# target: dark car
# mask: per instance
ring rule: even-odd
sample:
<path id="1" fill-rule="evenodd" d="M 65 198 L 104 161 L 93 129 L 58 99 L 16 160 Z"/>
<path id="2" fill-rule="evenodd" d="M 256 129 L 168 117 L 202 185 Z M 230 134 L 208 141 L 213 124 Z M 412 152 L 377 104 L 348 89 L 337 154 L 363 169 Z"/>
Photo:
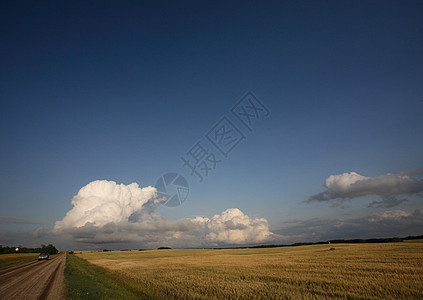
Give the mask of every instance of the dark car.
<path id="1" fill-rule="evenodd" d="M 41 253 L 38 257 L 38 261 L 43 260 L 48 260 L 49 258 L 49 254 L 47 253 Z"/>

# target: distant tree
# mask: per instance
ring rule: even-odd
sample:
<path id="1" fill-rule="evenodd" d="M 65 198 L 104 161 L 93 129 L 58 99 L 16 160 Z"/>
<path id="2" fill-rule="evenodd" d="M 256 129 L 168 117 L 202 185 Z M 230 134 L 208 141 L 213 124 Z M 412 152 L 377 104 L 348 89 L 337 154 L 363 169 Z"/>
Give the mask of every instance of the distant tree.
<path id="1" fill-rule="evenodd" d="M 51 255 L 59 253 L 58 252 L 58 251 L 55 246 L 54 246 L 51 244 L 47 245 L 48 246 L 44 245 L 41 245 L 41 249 L 40 253 L 47 253 Z"/>
<path id="2" fill-rule="evenodd" d="M 5 246 L 7 247 L 3 247 L 2 246 L 1 251 L 0 253 L 4 254 L 13 253 L 15 248 L 13 247 Z"/>

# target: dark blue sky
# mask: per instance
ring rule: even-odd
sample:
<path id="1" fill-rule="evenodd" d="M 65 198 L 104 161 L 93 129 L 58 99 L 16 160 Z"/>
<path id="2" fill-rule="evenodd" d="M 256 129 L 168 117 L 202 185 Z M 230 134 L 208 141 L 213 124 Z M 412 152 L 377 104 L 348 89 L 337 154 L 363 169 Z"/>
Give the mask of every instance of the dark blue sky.
<path id="1" fill-rule="evenodd" d="M 171 218 L 212 215 L 234 206 L 249 215 L 266 218 L 274 229 L 293 219 L 325 218 L 346 216 L 353 218 L 384 212 L 381 208 L 368 208 L 365 200 L 350 201 L 347 207 L 334 207 L 326 203 L 302 203 L 325 188 L 321 186 L 328 176 L 352 171 L 371 177 L 413 170 L 423 166 L 423 26 L 421 1 L 328 1 L 222 2 L 188 1 L 180 2 L 98 1 L 48 2 L 2 1 L 0 8 L 1 47 L 0 52 L 1 141 L 0 158 L 0 215 L 46 222 L 47 227 L 63 217 L 70 208 L 70 201 L 80 188 L 93 180 L 104 179 L 126 184 L 137 182 L 142 186 L 153 185 L 161 174 L 171 171 L 182 173 L 190 182 L 191 189 L 188 201 L 175 209 L 160 208 L 161 212 Z M 272 111 L 202 184 L 198 184 L 179 159 L 247 92 L 251 91 Z M 422 208 L 420 197 L 395 208 L 408 212 Z"/>

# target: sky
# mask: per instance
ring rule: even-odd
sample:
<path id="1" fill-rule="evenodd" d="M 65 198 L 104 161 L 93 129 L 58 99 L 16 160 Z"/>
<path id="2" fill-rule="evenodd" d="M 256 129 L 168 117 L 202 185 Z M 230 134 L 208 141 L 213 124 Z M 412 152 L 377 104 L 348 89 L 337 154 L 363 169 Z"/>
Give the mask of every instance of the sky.
<path id="1" fill-rule="evenodd" d="M 260 1 L 254 2 L 220 1 L 86 1 L 58 2 L 2 1 L 0 5 L 0 104 L 0 245 L 36 246 L 53 242 L 59 249 L 131 249 L 167 246 L 184 248 L 307 242 L 335 239 L 392 237 L 423 234 L 423 26 L 421 1 Z"/>

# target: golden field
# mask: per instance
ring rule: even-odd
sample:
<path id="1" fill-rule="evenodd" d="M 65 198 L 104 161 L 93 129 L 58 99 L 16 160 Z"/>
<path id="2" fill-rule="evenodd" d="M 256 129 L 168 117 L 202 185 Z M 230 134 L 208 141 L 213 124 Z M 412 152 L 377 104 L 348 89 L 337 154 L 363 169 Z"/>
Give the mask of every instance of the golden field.
<path id="1" fill-rule="evenodd" d="M 12 254 L 1 254 L 0 257 L 0 270 L 23 264 L 28 262 L 37 260 L 39 253 L 16 253 Z"/>
<path id="2" fill-rule="evenodd" d="M 292 299 L 314 299 L 331 298 L 354 299 L 423 299 L 423 242 L 403 242 L 380 244 L 335 244 L 336 251 L 329 251 L 328 245 L 317 245 L 293 247 L 247 249 L 196 249 L 96 252 L 84 252 L 76 255 L 93 264 L 101 266 L 142 286 L 165 298 L 228 299 L 253 298 Z"/>

